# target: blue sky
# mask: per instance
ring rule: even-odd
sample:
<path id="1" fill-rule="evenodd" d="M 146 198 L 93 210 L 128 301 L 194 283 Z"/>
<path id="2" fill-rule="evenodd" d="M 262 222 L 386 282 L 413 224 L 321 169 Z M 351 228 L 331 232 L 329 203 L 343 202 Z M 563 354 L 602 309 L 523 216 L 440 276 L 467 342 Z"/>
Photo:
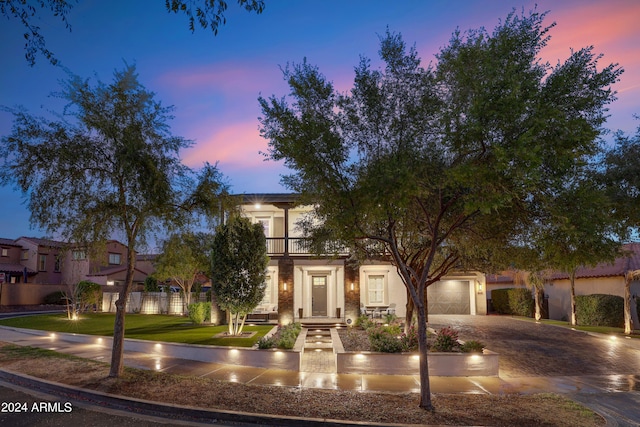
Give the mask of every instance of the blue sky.
<path id="1" fill-rule="evenodd" d="M 39 22 L 48 47 L 70 71 L 84 77 L 96 76 L 104 82 L 111 82 L 113 69 L 122 69 L 124 62 L 136 64 L 141 82 L 165 104 L 175 106 L 175 119 L 171 122 L 172 133 L 195 141 L 194 147 L 182 153 L 183 161 L 196 169 L 206 161 L 218 164 L 235 192 L 286 192 L 279 182 L 281 174 L 285 172 L 281 164 L 264 161 L 259 152 L 266 150 L 267 141 L 260 138 L 258 130 L 260 112 L 257 96 L 284 95 L 288 92 L 279 68 L 290 62 L 301 62 L 304 57 L 314 64 L 342 91 L 349 90 L 360 54 L 377 59 L 378 37 L 387 29 L 401 33 L 408 44 L 414 43 L 424 63 L 434 61 L 434 54 L 446 44 L 455 28 L 466 30 L 484 26 L 490 30 L 513 9 L 550 11 L 546 21 L 558 23 L 551 33 L 552 39 L 542 56 L 553 64 L 568 57 L 571 50 L 594 45 L 596 52 L 605 54 L 600 64 L 619 63 L 626 70 L 617 86 L 618 101 L 611 105 L 608 128 L 632 133 L 640 123 L 632 115 L 639 114 L 640 84 L 640 2 L 633 0 L 592 1 L 588 0 L 489 1 L 485 0 L 408 1 L 396 2 L 373 0 L 325 0 L 321 2 L 285 0 L 267 0 L 263 14 L 247 13 L 230 0 L 226 23 L 215 37 L 209 30 L 197 29 L 192 35 L 185 16 L 166 13 L 163 1 L 79 0 L 68 16 L 71 32 L 55 17 L 45 12 Z M 66 76 L 63 70 L 38 57 L 35 67 L 29 67 L 24 57 L 22 29 L 18 23 L 2 19 L 0 26 L 0 105 L 11 106 L 22 105 L 38 115 L 44 110 L 60 111 L 65 102 L 49 96 Z M 0 187 L 0 237 L 41 236 L 43 231 L 29 228 L 29 214 L 19 193 L 8 187 Z M 12 115 L 0 111 L 0 136 L 10 132 Z"/>

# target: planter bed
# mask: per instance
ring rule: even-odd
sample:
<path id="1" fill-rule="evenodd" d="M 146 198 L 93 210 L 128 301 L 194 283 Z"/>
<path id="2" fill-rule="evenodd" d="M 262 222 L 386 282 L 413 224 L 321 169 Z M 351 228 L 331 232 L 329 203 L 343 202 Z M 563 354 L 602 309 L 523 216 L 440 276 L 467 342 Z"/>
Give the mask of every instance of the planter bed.
<path id="1" fill-rule="evenodd" d="M 344 351 L 339 335 L 336 330 L 332 330 L 332 337 L 336 353 L 337 365 L 337 374 L 348 374 L 419 375 L 419 355 L 415 353 L 383 353 L 363 351 Z M 434 376 L 498 376 L 499 364 L 499 354 L 485 349 L 482 353 L 440 353 L 428 352 L 429 375 Z"/>

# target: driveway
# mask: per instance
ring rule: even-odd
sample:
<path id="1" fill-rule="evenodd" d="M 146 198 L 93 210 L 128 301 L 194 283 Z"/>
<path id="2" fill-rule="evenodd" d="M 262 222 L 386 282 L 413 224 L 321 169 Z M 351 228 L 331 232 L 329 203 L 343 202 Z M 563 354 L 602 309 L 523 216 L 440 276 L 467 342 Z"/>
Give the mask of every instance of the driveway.
<path id="1" fill-rule="evenodd" d="M 460 340 L 477 340 L 485 344 L 487 348 L 500 354 L 500 378 L 577 376 L 606 375 L 632 375 L 640 381 L 640 339 L 631 345 L 624 339 L 612 340 L 604 336 L 597 336 L 565 328 L 516 319 L 506 316 L 485 316 L 429 315 L 429 326 L 436 329 L 446 326 L 451 326 L 458 330 Z M 629 385 L 632 390 L 640 390 L 640 384 Z"/>

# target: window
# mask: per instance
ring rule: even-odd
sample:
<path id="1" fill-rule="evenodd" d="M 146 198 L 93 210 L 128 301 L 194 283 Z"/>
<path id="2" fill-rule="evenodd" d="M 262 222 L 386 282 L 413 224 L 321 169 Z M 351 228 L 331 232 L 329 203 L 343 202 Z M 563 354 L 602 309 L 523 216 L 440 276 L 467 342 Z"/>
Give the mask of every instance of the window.
<path id="1" fill-rule="evenodd" d="M 270 232 L 270 219 L 268 218 L 257 218 L 257 222 L 261 224 L 263 226 L 264 232 L 266 237 L 271 237 Z"/>
<path id="2" fill-rule="evenodd" d="M 121 263 L 121 254 L 113 253 L 109 253 L 109 264 L 114 265 L 120 265 Z"/>
<path id="3" fill-rule="evenodd" d="M 271 303 L 271 287 L 272 289 L 271 282 L 271 276 L 266 276 L 265 283 L 265 291 L 264 296 L 260 304 L 263 305 L 267 305 Z"/>
<path id="4" fill-rule="evenodd" d="M 7 257 L 8 255 L 8 249 L 6 248 L 2 248 L 1 251 L 1 256 L 3 257 Z"/>
<path id="5" fill-rule="evenodd" d="M 38 267 L 39 265 L 39 271 L 46 271 L 46 265 L 47 255 L 41 255 L 43 254 L 39 255 L 39 262 Z"/>
<path id="6" fill-rule="evenodd" d="M 28 250 L 23 250 L 22 253 L 22 260 L 28 260 L 29 258 L 29 254 Z"/>
<path id="7" fill-rule="evenodd" d="M 86 254 L 84 250 L 74 250 L 73 253 L 73 259 L 76 260 L 82 260 L 86 259 Z"/>
<path id="8" fill-rule="evenodd" d="M 54 272 L 60 272 L 60 259 L 56 257 L 54 265 Z"/>
<path id="9" fill-rule="evenodd" d="M 384 275 L 368 275 L 367 278 L 368 293 L 369 299 L 369 304 L 384 304 L 385 296 L 384 287 L 385 289 L 385 279 Z"/>

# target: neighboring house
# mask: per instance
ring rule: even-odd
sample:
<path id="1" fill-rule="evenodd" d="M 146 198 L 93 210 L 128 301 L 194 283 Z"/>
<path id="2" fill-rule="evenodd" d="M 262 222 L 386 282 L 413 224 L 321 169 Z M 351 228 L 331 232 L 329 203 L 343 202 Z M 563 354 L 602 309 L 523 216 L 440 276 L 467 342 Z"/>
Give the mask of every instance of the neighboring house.
<path id="1" fill-rule="evenodd" d="M 26 282 L 29 276 L 34 276 L 36 272 L 28 268 L 20 262 L 23 255 L 23 247 L 11 239 L 0 238 L 0 273 L 4 273 L 4 283 L 22 283 Z"/>
<path id="2" fill-rule="evenodd" d="M 577 269 L 575 284 L 575 295 L 608 294 L 624 297 L 625 278 L 628 273 L 640 273 L 640 243 L 623 244 L 623 255 L 619 257 L 612 263 L 602 263 L 592 268 L 585 267 Z M 550 319 L 561 320 L 570 320 L 570 282 L 568 273 L 556 272 L 549 279 L 545 285 L 544 291 L 548 301 Z M 499 275 L 493 275 L 487 276 L 487 298 L 491 299 L 491 291 L 497 289 L 520 287 L 525 286 L 514 280 L 514 276 L 506 273 Z M 640 303 L 640 276 L 631 282 L 631 288 L 632 302 Z M 636 328 L 640 328 L 640 324 L 637 313 L 632 304 L 632 316 Z"/>
<path id="3" fill-rule="evenodd" d="M 63 283 L 62 267 L 64 251 L 64 243 L 48 239 L 28 237 L 21 237 L 15 240 L 15 244 L 20 246 L 22 252 L 20 262 L 22 266 L 27 268 L 26 281 L 23 282 L 42 284 L 53 284 L 58 285 Z"/>
<path id="4" fill-rule="evenodd" d="M 277 312 L 279 323 L 288 323 L 294 320 L 333 319 L 353 323 L 364 309 L 377 314 L 392 311 L 401 318 L 406 312 L 406 290 L 395 268 L 390 263 L 376 262 L 367 262 L 360 265 L 352 265 L 346 253 L 339 256 L 320 258 L 307 250 L 307 244 L 295 224 L 312 208 L 298 205 L 294 194 L 244 194 L 237 197 L 242 197 L 241 212 L 253 222 L 262 224 L 267 238 L 268 254 L 270 258 L 265 296 L 260 310 Z M 486 314 L 486 299 L 484 293 L 485 275 L 478 272 L 459 273 L 452 275 L 428 288 L 429 314 Z"/>

